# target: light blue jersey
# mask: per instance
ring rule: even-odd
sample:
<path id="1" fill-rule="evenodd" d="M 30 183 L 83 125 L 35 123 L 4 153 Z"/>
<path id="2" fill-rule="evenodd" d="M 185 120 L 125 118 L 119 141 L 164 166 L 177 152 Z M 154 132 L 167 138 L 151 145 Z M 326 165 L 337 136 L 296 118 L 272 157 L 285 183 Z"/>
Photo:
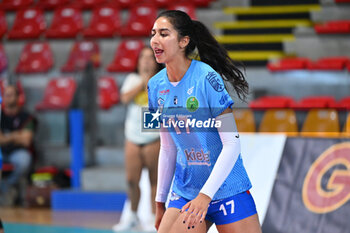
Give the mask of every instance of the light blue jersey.
<path id="1" fill-rule="evenodd" d="M 216 128 L 215 118 L 219 115 L 226 109 L 232 106 L 233 102 L 226 90 L 222 79 L 220 75 L 208 65 L 200 61 L 192 60 L 191 65 L 179 83 L 175 86 L 169 82 L 165 68 L 162 70 L 151 79 L 148 84 L 149 107 L 151 111 L 160 110 L 162 114 L 162 127 L 168 129 L 177 148 L 177 158 L 173 188 L 173 192 L 187 199 L 193 200 L 196 197 L 208 178 L 222 149 L 222 143 Z M 251 184 L 245 169 L 240 154 L 233 169 L 215 195 L 213 200 L 223 199 L 245 191 L 251 188 Z M 187 122 L 184 118 L 191 118 Z"/>

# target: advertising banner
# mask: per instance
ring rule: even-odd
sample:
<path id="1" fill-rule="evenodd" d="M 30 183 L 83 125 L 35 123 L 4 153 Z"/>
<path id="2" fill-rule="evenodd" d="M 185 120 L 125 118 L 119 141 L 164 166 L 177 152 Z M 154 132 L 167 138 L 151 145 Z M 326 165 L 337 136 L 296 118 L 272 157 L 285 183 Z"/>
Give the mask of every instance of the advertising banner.
<path id="1" fill-rule="evenodd" d="M 305 138 L 288 138 L 286 142 L 266 215 L 263 224 L 263 233 L 269 233 L 345 233 L 350 232 L 350 139 Z"/>

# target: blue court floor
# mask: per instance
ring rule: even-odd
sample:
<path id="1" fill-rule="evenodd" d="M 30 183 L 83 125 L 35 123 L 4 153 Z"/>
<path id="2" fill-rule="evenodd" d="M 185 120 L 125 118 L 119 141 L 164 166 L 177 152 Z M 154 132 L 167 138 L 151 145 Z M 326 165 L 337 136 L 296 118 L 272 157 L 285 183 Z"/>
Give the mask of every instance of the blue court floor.
<path id="1" fill-rule="evenodd" d="M 4 227 L 5 233 L 113 233 L 113 231 L 111 230 L 91 229 L 92 228 L 71 227 L 56 226 L 46 225 L 23 224 L 16 223 L 4 223 Z M 133 231 L 131 232 L 123 232 L 126 233 L 142 233 L 140 232 Z"/>
<path id="2" fill-rule="evenodd" d="M 41 225 L 23 224 L 13 223 L 4 223 L 4 227 L 5 233 L 113 233 L 113 231 L 109 230 L 91 229 L 76 227 L 67 227 L 59 226 Z"/>

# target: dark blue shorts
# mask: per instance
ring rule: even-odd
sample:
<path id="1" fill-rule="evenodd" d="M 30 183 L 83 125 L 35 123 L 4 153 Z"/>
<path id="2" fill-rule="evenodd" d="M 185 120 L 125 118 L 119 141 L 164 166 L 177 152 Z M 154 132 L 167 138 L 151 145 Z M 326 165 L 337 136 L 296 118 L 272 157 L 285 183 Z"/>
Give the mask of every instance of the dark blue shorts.
<path id="1" fill-rule="evenodd" d="M 243 219 L 253 215 L 257 213 L 255 203 L 249 191 L 245 191 L 247 192 L 240 193 L 236 195 L 223 199 L 210 202 L 207 213 L 206 219 L 216 224 L 216 225 L 220 225 L 232 223 Z M 181 209 L 186 203 L 190 201 L 190 200 L 184 198 L 172 192 L 169 203 L 168 208 L 174 208 Z"/>

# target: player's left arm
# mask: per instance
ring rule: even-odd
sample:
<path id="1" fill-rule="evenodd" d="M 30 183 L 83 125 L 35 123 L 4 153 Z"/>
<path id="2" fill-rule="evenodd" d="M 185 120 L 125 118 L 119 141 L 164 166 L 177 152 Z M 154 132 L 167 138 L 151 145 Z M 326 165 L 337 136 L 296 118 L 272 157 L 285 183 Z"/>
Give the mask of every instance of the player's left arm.
<path id="1" fill-rule="evenodd" d="M 202 188 L 198 196 L 193 200 L 185 205 L 182 209 L 182 211 L 188 210 L 183 220 L 191 227 L 195 226 L 199 222 L 204 221 L 208 206 L 215 194 L 229 175 L 233 168 L 241 152 L 241 148 L 240 143 L 239 136 L 236 125 L 231 108 L 226 108 L 220 115 L 216 117 L 216 121 L 221 121 L 221 126 L 218 130 L 219 135 L 222 142 L 223 146 L 222 150 L 215 164 L 211 173 L 206 182 Z"/>

